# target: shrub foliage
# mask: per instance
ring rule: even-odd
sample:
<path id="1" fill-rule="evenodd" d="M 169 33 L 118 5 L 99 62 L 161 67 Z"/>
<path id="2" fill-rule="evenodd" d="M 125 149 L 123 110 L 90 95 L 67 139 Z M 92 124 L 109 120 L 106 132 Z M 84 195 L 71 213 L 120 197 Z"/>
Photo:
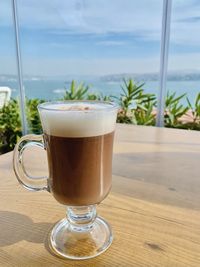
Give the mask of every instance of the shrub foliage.
<path id="1" fill-rule="evenodd" d="M 94 93 L 90 92 L 90 87 L 85 85 L 84 83 L 77 83 L 73 80 L 69 88 L 65 88 L 65 94 L 61 100 L 90 100 L 113 101 L 117 102 L 119 106 L 117 121 L 119 123 L 125 123 L 139 125 L 155 125 L 157 101 L 155 94 L 146 94 L 143 89 L 143 84 L 137 84 L 132 79 L 126 80 L 124 78 L 121 88 L 121 93 L 119 97 Z M 166 127 L 181 128 L 185 129 L 200 130 L 200 93 L 197 95 L 193 106 L 186 94 L 178 96 L 174 93 L 169 93 L 168 91 L 165 102 L 165 114 L 164 118 Z M 20 115 L 19 101 L 15 99 L 11 99 L 7 105 L 0 109 L 0 154 L 13 150 L 16 143 L 22 135 Z M 33 99 L 26 99 L 26 111 L 28 127 L 30 133 L 40 134 L 42 130 L 37 107 L 41 103 L 45 100 Z M 186 99 L 186 106 L 181 103 L 183 99 Z"/>

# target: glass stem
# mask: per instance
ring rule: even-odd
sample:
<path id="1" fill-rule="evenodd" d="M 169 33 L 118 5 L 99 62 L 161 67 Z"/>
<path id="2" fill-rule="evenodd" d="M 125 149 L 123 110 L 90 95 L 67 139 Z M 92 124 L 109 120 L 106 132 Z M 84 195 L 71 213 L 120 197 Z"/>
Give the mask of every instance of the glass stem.
<path id="1" fill-rule="evenodd" d="M 67 209 L 67 219 L 70 225 L 72 231 L 83 232 L 90 230 L 93 226 L 93 224 L 97 216 L 96 207 L 96 205 L 90 205 L 88 206 L 68 206 Z"/>

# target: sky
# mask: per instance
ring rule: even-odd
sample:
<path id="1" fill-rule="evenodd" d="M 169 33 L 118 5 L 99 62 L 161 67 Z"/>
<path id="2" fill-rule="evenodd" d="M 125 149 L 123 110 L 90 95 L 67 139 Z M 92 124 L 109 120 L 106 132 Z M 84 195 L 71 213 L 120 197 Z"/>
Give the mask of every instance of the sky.
<path id="1" fill-rule="evenodd" d="M 60 0 L 18 0 L 18 14 L 20 30 L 20 42 L 24 75 L 40 75 L 44 76 L 63 75 L 102 75 L 124 73 L 138 73 L 159 72 L 159 67 L 162 12 L 162 0 Z M 186 70 L 199 71 L 200 67 L 200 0 L 173 0 L 169 64 L 169 70 L 174 71 Z M 11 0 L 0 0 L 0 74 L 16 74 L 16 61 L 12 15 Z"/>

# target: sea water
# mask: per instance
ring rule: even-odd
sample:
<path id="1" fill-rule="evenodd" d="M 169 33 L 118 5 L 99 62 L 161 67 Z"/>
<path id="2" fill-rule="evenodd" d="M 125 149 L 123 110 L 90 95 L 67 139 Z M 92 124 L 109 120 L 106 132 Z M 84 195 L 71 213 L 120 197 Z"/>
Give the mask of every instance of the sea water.
<path id="1" fill-rule="evenodd" d="M 25 94 L 27 98 L 37 98 L 47 100 L 57 100 L 62 99 L 66 90 L 70 88 L 71 81 L 43 79 L 39 80 L 25 80 L 24 83 Z M 123 81 L 102 81 L 98 79 L 85 80 L 85 85 L 89 85 L 89 93 L 100 93 L 104 95 L 110 95 L 119 97 L 122 92 L 121 86 L 123 86 Z M 167 90 L 171 92 L 176 92 L 177 96 L 186 93 L 192 103 L 193 103 L 196 96 L 200 91 L 200 81 L 188 81 L 167 81 Z M 9 80 L 7 81 L 0 81 L 0 86 L 8 86 L 12 89 L 11 97 L 16 98 L 19 96 L 19 88 L 17 80 Z M 159 81 L 146 81 L 143 87 L 145 93 L 153 93 L 156 95 L 158 94 L 159 86 Z M 185 98 L 181 103 L 186 104 Z"/>

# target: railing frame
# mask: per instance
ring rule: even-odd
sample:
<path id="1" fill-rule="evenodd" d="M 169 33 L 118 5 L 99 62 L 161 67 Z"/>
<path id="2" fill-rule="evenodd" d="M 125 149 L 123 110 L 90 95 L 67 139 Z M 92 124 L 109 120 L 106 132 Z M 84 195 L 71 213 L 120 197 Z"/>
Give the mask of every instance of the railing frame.
<path id="1" fill-rule="evenodd" d="M 156 122 L 156 126 L 160 127 L 164 127 L 164 118 L 165 106 L 166 88 L 167 80 L 168 62 L 169 50 L 170 34 L 171 18 L 171 14 L 172 0 L 163 0 L 163 5 L 162 24 L 161 43 L 160 58 L 160 62 L 159 83 L 158 102 L 157 109 Z"/>
<path id="2" fill-rule="evenodd" d="M 15 39 L 16 55 L 17 70 L 18 74 L 18 79 L 20 95 L 20 110 L 22 126 L 22 131 L 23 135 L 25 135 L 29 132 L 28 131 L 26 116 L 26 112 L 25 93 L 23 83 L 23 74 L 22 69 L 21 52 L 20 46 L 19 29 L 18 17 L 17 4 L 17 0 L 12 0 L 12 7 L 13 19 Z"/>

